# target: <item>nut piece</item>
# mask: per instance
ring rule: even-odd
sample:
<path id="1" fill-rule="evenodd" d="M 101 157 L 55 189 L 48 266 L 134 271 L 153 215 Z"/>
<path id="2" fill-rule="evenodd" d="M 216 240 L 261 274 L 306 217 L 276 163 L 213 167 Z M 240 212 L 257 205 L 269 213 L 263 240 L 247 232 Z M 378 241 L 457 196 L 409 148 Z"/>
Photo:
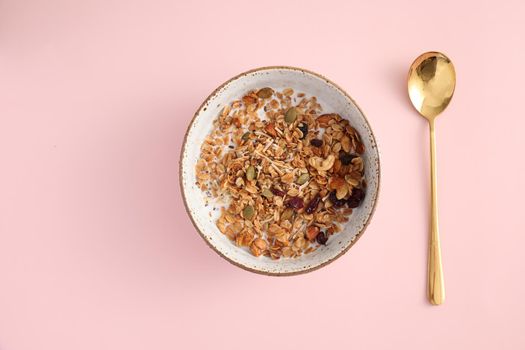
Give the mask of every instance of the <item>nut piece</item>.
<path id="1" fill-rule="evenodd" d="M 339 200 L 344 198 L 348 193 L 348 187 L 345 182 L 342 186 L 336 189 L 336 198 L 339 199 Z"/>
<path id="2" fill-rule="evenodd" d="M 250 250 L 254 256 L 259 256 L 265 251 L 268 246 L 268 245 L 265 240 L 260 238 L 256 238 L 250 245 Z"/>
<path id="3" fill-rule="evenodd" d="M 318 117 L 317 120 L 317 121 L 321 127 L 327 127 L 330 121 L 336 117 L 338 115 L 337 114 L 330 114 L 324 114 Z"/>
<path id="4" fill-rule="evenodd" d="M 243 97 L 242 100 L 245 103 L 243 104 L 250 105 L 255 104 L 257 102 L 255 97 L 248 95 L 247 95 Z"/>
<path id="5" fill-rule="evenodd" d="M 260 238 L 257 238 L 251 243 L 250 248 L 251 253 L 255 256 L 259 256 L 266 250 L 267 246 L 267 245 L 266 241 Z"/>
<path id="6" fill-rule="evenodd" d="M 278 136 L 277 135 L 277 133 L 275 129 L 275 125 L 274 123 L 270 123 L 265 126 L 265 131 L 270 135 L 274 137 Z"/>
<path id="7" fill-rule="evenodd" d="M 326 171 L 330 169 L 334 164 L 335 160 L 335 156 L 331 153 L 327 158 L 323 160 L 322 158 L 318 157 L 311 157 L 309 160 L 309 164 L 313 167 L 319 171 Z"/>
<path id="8" fill-rule="evenodd" d="M 345 135 L 341 140 L 341 146 L 346 153 L 349 153 L 350 151 L 350 139 L 349 137 Z"/>
<path id="9" fill-rule="evenodd" d="M 331 190 L 336 190 L 339 188 L 340 188 L 345 185 L 345 180 L 339 177 L 335 176 L 330 179 L 330 180 L 328 188 Z"/>
<path id="10" fill-rule="evenodd" d="M 360 142 L 358 142 L 356 146 L 356 149 L 357 153 L 362 154 L 364 153 L 364 145 Z"/>
<path id="11" fill-rule="evenodd" d="M 281 181 L 284 183 L 288 183 L 289 184 L 293 182 L 294 178 L 294 173 L 292 172 L 288 172 L 290 173 L 287 173 L 281 177 Z"/>
<path id="12" fill-rule="evenodd" d="M 306 236 L 308 240 L 312 241 L 316 238 L 320 231 L 319 227 L 315 226 L 308 226 L 306 230 Z"/>

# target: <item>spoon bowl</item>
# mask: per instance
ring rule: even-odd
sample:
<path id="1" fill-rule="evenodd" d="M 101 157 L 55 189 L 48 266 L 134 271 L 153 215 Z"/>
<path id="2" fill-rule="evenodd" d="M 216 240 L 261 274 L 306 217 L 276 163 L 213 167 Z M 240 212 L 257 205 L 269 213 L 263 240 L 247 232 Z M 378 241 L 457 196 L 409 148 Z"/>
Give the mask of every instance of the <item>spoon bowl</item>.
<path id="1" fill-rule="evenodd" d="M 455 88 L 456 80 L 456 75 L 454 67 L 450 59 L 442 53 L 436 52 L 428 52 L 419 56 L 410 67 L 408 82 L 408 91 L 410 99 L 414 107 L 421 115 L 427 119 L 433 119 L 438 115 L 445 110 L 452 98 Z"/>

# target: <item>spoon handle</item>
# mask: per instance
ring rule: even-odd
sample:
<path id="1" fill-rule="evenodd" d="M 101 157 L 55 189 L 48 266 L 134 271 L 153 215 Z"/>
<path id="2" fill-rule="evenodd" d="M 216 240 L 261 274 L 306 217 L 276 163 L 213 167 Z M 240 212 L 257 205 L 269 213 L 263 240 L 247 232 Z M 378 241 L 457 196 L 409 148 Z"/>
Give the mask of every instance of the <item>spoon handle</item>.
<path id="1" fill-rule="evenodd" d="M 428 297 L 430 302 L 435 305 L 439 305 L 443 303 L 445 299 L 445 292 L 442 268 L 441 257 L 438 223 L 437 190 L 436 156 L 436 155 L 434 118 L 429 121 L 430 127 L 431 169 L 431 230 L 429 242 L 428 265 Z"/>

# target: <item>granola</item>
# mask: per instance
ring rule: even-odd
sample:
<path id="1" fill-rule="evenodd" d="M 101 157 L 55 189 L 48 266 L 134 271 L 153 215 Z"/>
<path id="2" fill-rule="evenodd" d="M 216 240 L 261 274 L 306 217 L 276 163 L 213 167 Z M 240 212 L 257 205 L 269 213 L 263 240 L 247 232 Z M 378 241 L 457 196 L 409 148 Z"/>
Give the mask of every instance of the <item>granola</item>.
<path id="1" fill-rule="evenodd" d="M 297 257 L 315 250 L 320 245 L 326 245 L 330 236 L 342 230 L 341 225 L 349 220 L 353 208 L 358 207 L 365 196 L 366 182 L 364 178 L 363 145 L 359 135 L 346 119 L 335 113 L 322 114 L 322 109 L 315 96 L 308 97 L 303 93 L 296 94 L 290 87 L 278 92 L 268 86 L 251 92 L 225 107 L 214 122 L 210 133 L 202 144 L 200 157 L 196 165 L 196 184 L 214 204 L 224 203 L 216 223 L 218 229 L 239 247 L 246 247 L 255 256 L 267 256 L 273 259 Z"/>

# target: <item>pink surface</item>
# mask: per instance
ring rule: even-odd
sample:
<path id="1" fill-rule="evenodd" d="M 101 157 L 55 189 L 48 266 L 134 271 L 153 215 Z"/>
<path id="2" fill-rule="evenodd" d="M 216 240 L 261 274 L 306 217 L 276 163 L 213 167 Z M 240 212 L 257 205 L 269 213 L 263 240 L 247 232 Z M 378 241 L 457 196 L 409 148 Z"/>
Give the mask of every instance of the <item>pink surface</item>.
<path id="1" fill-rule="evenodd" d="M 430 2 L 320 1 L 315 2 L 255 1 L 222 2 L 130 1 L 3 0 L 0 9 L 0 350 L 184 349 L 525 349 L 524 263 L 525 227 L 523 220 L 524 182 L 523 45 L 525 6 L 521 1 L 434 1 Z M 324 269 L 299 277 L 273 278 L 252 274 L 230 265 L 209 249 L 195 231 L 183 209 L 178 182 L 178 160 L 183 134 L 196 108 L 215 87 L 237 73 L 263 65 L 294 65 L 322 73 L 346 89 L 365 111 L 378 139 L 382 157 L 382 189 L 375 217 L 362 239 L 343 257 Z M 428 136 L 426 122 L 415 114 L 407 99 L 405 79 L 409 63 L 426 50 L 441 50 L 453 58 L 459 79 L 454 100 L 437 125 L 441 231 L 447 298 L 445 305 L 433 308 L 425 301 L 426 253 L 428 214 Z"/>

